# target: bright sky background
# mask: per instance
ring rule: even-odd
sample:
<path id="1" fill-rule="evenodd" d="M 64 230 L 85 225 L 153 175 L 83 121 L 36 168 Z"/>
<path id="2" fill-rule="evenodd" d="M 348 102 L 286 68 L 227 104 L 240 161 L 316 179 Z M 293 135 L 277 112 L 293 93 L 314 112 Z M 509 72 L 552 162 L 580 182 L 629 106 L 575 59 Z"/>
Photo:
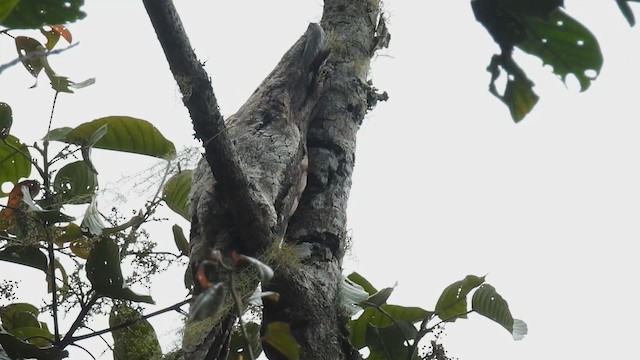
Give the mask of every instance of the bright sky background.
<path id="1" fill-rule="evenodd" d="M 523 55 L 517 58 L 537 85 L 540 103 L 522 123 L 514 125 L 505 106 L 487 92 L 489 74 L 484 70 L 497 49 L 488 33 L 475 20 L 468 1 L 385 1 L 392 40 L 389 48 L 374 59 L 371 74 L 375 86 L 389 93 L 390 99 L 367 116 L 359 134 L 357 159 L 349 210 L 349 226 L 355 244 L 344 265 L 347 273 L 356 269 L 380 288 L 399 283 L 389 302 L 432 309 L 443 288 L 468 274 L 484 275 L 509 302 L 514 316 L 529 323 L 529 335 L 518 343 L 500 326 L 476 315 L 447 327 L 444 343 L 451 356 L 464 360 L 508 360 L 629 358 L 636 351 L 638 312 L 632 304 L 638 298 L 636 246 L 639 237 L 640 195 L 640 150 L 636 83 L 640 75 L 640 34 L 628 26 L 613 1 L 566 1 L 568 11 L 598 36 L 606 60 L 600 76 L 586 93 L 577 93 L 575 83 L 566 88 L 541 62 Z M 191 125 L 141 2 L 127 0 L 87 1 L 87 19 L 69 26 L 80 46 L 50 60 L 56 72 L 77 81 L 96 76 L 96 84 L 73 95 L 60 95 L 53 127 L 72 126 L 106 115 L 129 115 L 149 120 L 179 146 L 194 144 Z M 221 109 L 227 116 L 236 111 L 311 21 L 319 21 L 323 3 L 317 0 L 197 2 L 181 0 L 177 3 L 193 45 L 211 75 Z M 9 103 L 15 112 L 12 132 L 27 143 L 43 137 L 53 94 L 43 76 L 37 89 L 27 89 L 33 81 L 20 65 L 0 74 L 0 100 Z M 154 163 L 140 156 L 112 154 L 96 150 L 98 170 L 113 180 Z M 184 299 L 181 272 L 164 275 L 151 293 L 162 307 Z M 175 338 L 176 317 L 169 316 L 153 319 L 167 351 Z M 16 271 L 36 278 L 32 286 L 45 286 L 39 273 L 2 265 L 2 277 L 14 278 Z M 13 42 L 8 37 L 0 38 L 1 63 L 14 58 Z M 173 247 L 169 223 L 154 235 L 163 246 Z M 72 359 L 89 358 L 74 350 Z"/>

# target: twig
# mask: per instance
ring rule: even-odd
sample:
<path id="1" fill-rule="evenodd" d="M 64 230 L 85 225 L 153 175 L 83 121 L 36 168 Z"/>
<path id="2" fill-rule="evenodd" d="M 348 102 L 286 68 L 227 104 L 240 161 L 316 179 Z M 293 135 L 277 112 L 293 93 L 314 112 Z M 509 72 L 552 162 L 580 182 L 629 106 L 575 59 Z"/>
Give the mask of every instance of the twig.
<path id="1" fill-rule="evenodd" d="M 74 322 L 65 336 L 60 343 L 60 347 L 63 348 L 75 341 L 75 338 L 73 338 L 73 333 L 81 326 L 84 319 L 90 310 L 100 297 L 95 291 L 85 306 L 82 307 L 80 312 L 76 318 Z"/>
<path id="2" fill-rule="evenodd" d="M 193 299 L 189 298 L 170 306 L 154 312 L 148 314 L 136 319 L 129 320 L 117 325 L 101 330 L 88 334 L 75 337 L 70 337 L 70 342 L 74 342 L 83 340 L 87 339 L 107 333 L 113 331 L 121 329 L 129 326 L 143 319 L 147 319 L 161 314 L 166 312 L 175 310 L 184 305 L 190 302 Z"/>
<path id="3" fill-rule="evenodd" d="M 255 360 L 255 358 L 251 344 L 248 335 L 244 322 L 242 318 L 243 313 L 241 305 L 242 301 L 235 287 L 234 282 L 234 275 L 232 271 L 229 279 L 229 283 L 235 306 L 238 316 L 238 320 L 241 331 L 244 338 L 245 339 L 246 349 L 249 355 L 249 360 Z"/>
<path id="4" fill-rule="evenodd" d="M 38 57 L 46 57 L 58 54 L 68 50 L 78 45 L 80 43 L 76 42 L 76 43 L 70 45 L 65 48 L 58 49 L 49 51 L 37 51 L 26 55 L 21 58 L 17 58 L 4 64 L 0 65 L 0 74 L 5 70 L 19 63 L 24 60 L 27 60 Z"/>

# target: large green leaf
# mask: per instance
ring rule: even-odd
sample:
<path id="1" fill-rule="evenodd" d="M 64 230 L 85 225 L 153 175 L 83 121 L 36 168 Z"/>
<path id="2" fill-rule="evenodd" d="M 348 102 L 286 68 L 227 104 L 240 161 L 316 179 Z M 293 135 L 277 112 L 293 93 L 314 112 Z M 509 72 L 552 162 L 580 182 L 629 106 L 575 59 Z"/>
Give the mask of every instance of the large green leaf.
<path id="1" fill-rule="evenodd" d="M 86 269 L 87 277 L 91 283 L 94 289 L 99 295 L 108 297 L 114 299 L 129 300 L 154 304 L 155 303 L 151 297 L 147 295 L 140 295 L 135 293 L 129 288 L 124 283 L 120 262 L 119 248 L 113 240 L 105 237 L 96 243 L 91 251 L 86 263 Z"/>
<path id="2" fill-rule="evenodd" d="M 377 359 L 406 359 L 410 348 L 405 343 L 415 338 L 417 330 L 411 322 L 399 320 L 393 324 L 381 327 L 370 324 L 367 325 L 367 331 L 366 338 L 367 346 L 370 351 L 370 356 L 366 359 L 370 360 Z M 417 356 L 414 356 L 413 359 L 421 359 Z"/>
<path id="3" fill-rule="evenodd" d="M 380 306 L 384 313 L 376 308 L 367 308 L 357 319 L 349 321 L 348 325 L 350 332 L 350 340 L 352 344 L 356 349 L 360 349 L 368 345 L 366 339 L 368 326 L 371 325 L 378 327 L 385 327 L 394 323 L 387 314 L 397 321 L 406 321 L 412 323 L 420 322 L 426 318 L 431 317 L 433 313 L 418 307 L 407 307 L 396 305 L 385 304 Z"/>
<path id="4" fill-rule="evenodd" d="M 447 287 L 442 293 L 435 307 L 435 312 L 440 319 L 453 322 L 458 318 L 466 318 L 467 306 L 467 302 L 466 298 L 469 292 L 480 285 L 484 282 L 484 277 L 480 277 L 472 275 L 468 275 L 462 280 L 455 282 Z"/>
<path id="5" fill-rule="evenodd" d="M 63 1 L 53 0 L 22 0 L 18 1 L 14 0 L 2 0 L 0 7 L 0 25 L 10 28 L 38 28 L 44 25 L 53 24 L 62 24 L 82 19 L 87 15 L 79 9 L 84 5 L 84 0 L 67 0 Z"/>
<path id="6" fill-rule="evenodd" d="M 26 342 L 9 333 L 0 325 L 0 344 L 11 359 L 27 359 L 50 360 L 59 360 L 68 357 L 68 351 L 60 349 L 60 347 L 56 347 L 50 346 L 41 348 L 31 343 Z"/>
<path id="7" fill-rule="evenodd" d="M 107 125 L 108 129 L 107 133 L 95 143 L 93 147 L 96 148 L 120 151 L 152 156 L 160 158 L 164 158 L 175 154 L 175 147 L 173 143 L 165 138 L 152 124 L 144 120 L 126 116 L 109 116 L 81 124 L 66 134 L 62 141 L 83 146 L 88 144 L 89 140 L 96 131 L 102 126 Z"/>
<path id="8" fill-rule="evenodd" d="M 285 359 L 292 360 L 299 360 L 299 351 L 300 347 L 291 334 L 290 329 L 288 324 L 283 322 L 272 322 L 267 324 L 265 333 L 262 339 L 264 344 L 266 344 L 279 352 Z"/>
<path id="9" fill-rule="evenodd" d="M 30 156 L 27 147 L 20 143 L 19 139 L 9 134 L 6 139 L 0 141 L 0 185 L 6 182 L 12 182 L 15 186 L 21 178 L 29 177 L 31 170 L 31 163 L 23 154 Z M 0 190 L 0 198 L 8 195 Z M 21 155 L 18 151 L 22 152 Z"/>
<path id="10" fill-rule="evenodd" d="M 114 359 L 145 360 L 160 359 L 162 356 L 161 348 L 155 331 L 151 324 L 136 310 L 125 304 L 121 303 L 113 306 L 110 312 L 109 319 L 109 326 L 112 327 L 130 321 L 137 321 L 125 328 L 111 331 L 114 341 L 113 355 Z"/>
<path id="11" fill-rule="evenodd" d="M 84 161 L 77 161 L 66 165 L 57 172 L 53 184 L 58 194 L 62 196 L 63 202 L 71 204 L 81 204 L 91 202 L 92 197 L 98 189 L 98 180 L 96 175 Z"/>
<path id="12" fill-rule="evenodd" d="M 17 327 L 24 326 L 24 322 L 21 322 L 19 314 L 26 313 L 31 314 L 32 317 L 37 319 L 40 312 L 34 305 L 27 303 L 15 303 L 0 307 L 0 318 L 2 326 L 6 329 L 11 329 Z"/>
<path id="13" fill-rule="evenodd" d="M 476 312 L 496 322 L 501 325 L 511 333 L 515 340 L 520 340 L 527 334 L 527 326 L 522 320 L 514 319 L 511 314 L 508 304 L 496 291 L 494 287 L 488 284 L 484 284 L 472 295 L 472 309 Z"/>
<path id="14" fill-rule="evenodd" d="M 192 176 L 193 170 L 185 170 L 171 177 L 165 184 L 163 190 L 163 199 L 170 209 L 189 221 L 191 220 L 190 211 L 190 202 L 189 195 L 191 190 Z"/>
<path id="15" fill-rule="evenodd" d="M 174 224 L 172 228 L 174 239 L 176 246 L 182 255 L 188 256 L 190 251 L 189 243 L 184 234 L 183 230 L 179 225 L 175 224 Z"/>
<path id="16" fill-rule="evenodd" d="M 551 13 L 548 19 L 533 17 L 523 17 L 523 22 L 526 27 L 528 35 L 527 39 L 517 45 L 522 50 L 541 59 L 545 65 L 551 65 L 554 73 L 558 75 L 564 82 L 568 74 L 573 74 L 579 81 L 582 91 L 587 89 L 600 72 L 603 62 L 603 57 L 597 39 L 587 28 L 559 8 Z"/>
<path id="17" fill-rule="evenodd" d="M 13 246 L 8 246 L 1 251 L 0 252 L 0 261 L 6 261 L 31 267 L 41 270 L 46 273 L 48 269 L 48 262 L 47 257 L 41 250 L 36 247 L 30 246 L 22 246 L 17 245 Z"/>

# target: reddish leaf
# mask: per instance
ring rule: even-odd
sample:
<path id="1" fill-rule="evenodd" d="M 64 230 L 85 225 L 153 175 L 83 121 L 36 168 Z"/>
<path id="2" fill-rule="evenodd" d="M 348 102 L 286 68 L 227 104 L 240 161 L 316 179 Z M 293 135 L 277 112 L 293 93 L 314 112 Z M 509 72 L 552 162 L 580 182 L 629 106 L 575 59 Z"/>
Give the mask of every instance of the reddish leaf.
<path id="1" fill-rule="evenodd" d="M 50 26 L 52 30 L 53 31 L 57 33 L 65 39 L 68 43 L 72 43 L 72 35 L 70 31 L 63 25 L 52 25 Z"/>
<path id="2" fill-rule="evenodd" d="M 60 34 L 57 32 L 51 29 L 47 30 L 44 28 L 40 28 L 40 32 L 46 37 L 47 41 L 45 45 L 46 49 L 48 50 L 52 50 L 58 42 L 60 38 Z"/>

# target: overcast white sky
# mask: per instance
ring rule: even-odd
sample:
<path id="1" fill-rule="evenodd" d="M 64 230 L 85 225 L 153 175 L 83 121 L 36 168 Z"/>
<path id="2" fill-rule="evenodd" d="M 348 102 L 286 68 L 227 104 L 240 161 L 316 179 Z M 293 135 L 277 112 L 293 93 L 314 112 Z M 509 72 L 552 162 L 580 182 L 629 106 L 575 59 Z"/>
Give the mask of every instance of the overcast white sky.
<path id="1" fill-rule="evenodd" d="M 600 76 L 586 93 L 578 93 L 571 84 L 568 89 L 535 59 L 519 57 L 541 96 L 538 106 L 520 125 L 513 124 L 505 106 L 488 93 L 487 63 L 497 49 L 487 32 L 475 21 L 468 1 L 385 1 L 392 37 L 390 49 L 375 58 L 371 73 L 375 86 L 390 93 L 390 101 L 380 104 L 366 119 L 361 129 L 348 220 L 355 245 L 345 264 L 346 272 L 357 270 L 379 287 L 399 284 L 389 302 L 432 309 L 443 287 L 469 274 L 488 275 L 487 280 L 509 301 L 513 315 L 529 323 L 529 336 L 516 343 L 502 327 L 476 315 L 447 327 L 444 343 L 452 356 L 465 360 L 632 358 L 638 352 L 635 345 L 640 316 L 633 305 L 638 296 L 636 250 L 640 209 L 640 150 L 636 83 L 640 76 L 640 34 L 628 26 L 613 1 L 566 1 L 567 11 L 595 32 L 606 59 Z M 106 115 L 129 115 L 149 120 L 179 146 L 194 144 L 191 125 L 141 2 L 127 0 L 87 1 L 85 21 L 69 26 L 80 46 L 50 61 L 57 72 L 77 81 L 96 76 L 96 85 L 59 98 L 54 127 L 71 126 Z M 236 111 L 294 41 L 305 31 L 308 22 L 320 20 L 323 3 L 318 0 L 197 2 L 184 0 L 176 2 L 197 53 L 207 64 L 222 111 L 228 116 Z M 45 77 L 38 88 L 30 91 L 31 77 L 19 66 L 1 74 L 0 99 L 14 107 L 14 134 L 27 142 L 43 137 L 52 96 Z M 114 155 L 96 151 L 98 170 L 115 178 L 136 171 L 150 161 L 138 156 Z M 181 273 L 166 275 L 152 293 L 162 307 L 183 299 Z M 163 339 L 173 339 L 174 317 L 160 317 L 153 321 Z M 13 43 L 6 37 L 0 41 L 3 62 L 13 57 Z M 167 222 L 166 233 L 155 234 L 169 248 L 173 243 Z M 2 266 L 3 277 L 22 268 Z M 34 286 L 45 286 L 36 272 Z M 89 358 L 74 351 L 74 359 Z"/>

